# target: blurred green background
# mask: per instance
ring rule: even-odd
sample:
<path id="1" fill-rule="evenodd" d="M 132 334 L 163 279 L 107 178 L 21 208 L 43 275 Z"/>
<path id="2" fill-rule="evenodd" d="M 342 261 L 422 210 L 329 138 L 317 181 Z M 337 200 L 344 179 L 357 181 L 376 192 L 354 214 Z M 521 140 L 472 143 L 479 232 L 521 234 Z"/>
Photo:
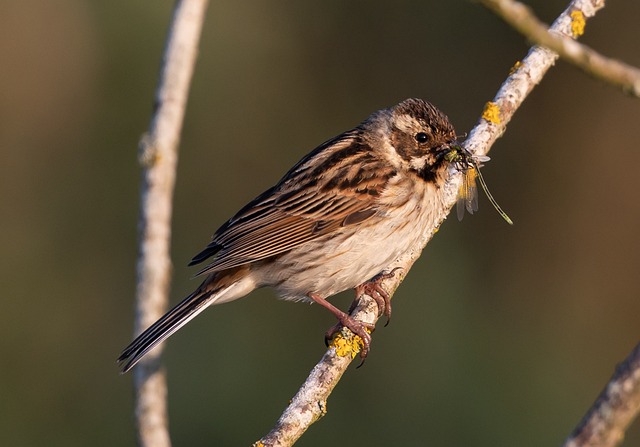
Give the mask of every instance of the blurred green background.
<path id="1" fill-rule="evenodd" d="M 364 368 L 349 370 L 328 402 L 328 415 L 303 436 L 300 446 L 350 445 L 527 446 L 559 445 L 581 418 L 619 363 L 639 340 L 640 290 L 640 208 L 636 167 L 640 137 L 640 103 L 560 62 L 528 99 L 492 152 L 484 173 L 496 198 L 516 223 L 506 225 L 482 196 L 478 215 L 448 219 L 395 296 L 393 322 L 376 332 L 371 354 Z M 161 53 L 173 4 L 169 1 L 8 0 L 0 3 L 0 203 L 2 210 L 2 284 L 0 396 L 0 445 L 102 446 L 134 445 L 131 375 L 120 376 L 114 360 L 131 338 L 140 175 L 136 144 L 148 125 Z M 415 95 L 432 101 L 448 114 L 460 134 L 469 131 L 513 64 L 527 53 L 526 41 L 479 5 L 465 1 L 346 1 L 304 2 L 226 0 L 210 4 L 184 128 L 175 200 L 172 302 L 177 302 L 197 285 L 185 263 L 207 243 L 212 232 L 244 203 L 275 182 L 300 157 L 321 142 L 357 124 L 371 112 Z M 335 320 L 320 307 L 278 301 L 267 289 L 240 301 L 208 310 L 169 341 L 166 351 L 172 440 L 177 446 L 249 445 L 268 431 L 324 350 L 322 335 Z M 640 2 L 613 2 L 590 22 L 583 40 L 606 54 L 638 66 Z M 567 0 L 529 2 L 543 20 L 550 21 L 566 6 Z M 638 423 L 624 445 L 640 445 Z M 353 296 L 347 294 L 334 300 L 345 309 Z"/>

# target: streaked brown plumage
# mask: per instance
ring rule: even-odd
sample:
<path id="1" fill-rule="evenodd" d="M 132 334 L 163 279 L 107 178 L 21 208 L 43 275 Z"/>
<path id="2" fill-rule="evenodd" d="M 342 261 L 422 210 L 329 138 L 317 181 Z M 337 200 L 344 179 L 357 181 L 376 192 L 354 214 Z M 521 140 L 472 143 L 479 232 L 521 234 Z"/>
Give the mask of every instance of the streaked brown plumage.
<path id="1" fill-rule="evenodd" d="M 260 287 L 272 287 L 284 299 L 316 302 L 331 310 L 341 323 L 364 338 L 366 355 L 370 338 L 363 325 L 328 303 L 326 297 L 368 283 L 411 247 L 444 210 L 442 187 L 447 180 L 449 163 L 445 156 L 456 143 L 454 130 L 447 117 L 430 103 L 417 99 L 408 99 L 393 107 L 376 112 L 358 126 L 324 143 L 302 159 L 274 186 L 253 200 L 216 231 L 210 244 L 191 261 L 190 266 L 213 258 L 198 274 L 208 275 L 197 289 L 133 341 L 123 352 L 119 359 L 125 372 L 132 368 L 143 356 L 210 305 L 235 300 Z"/>

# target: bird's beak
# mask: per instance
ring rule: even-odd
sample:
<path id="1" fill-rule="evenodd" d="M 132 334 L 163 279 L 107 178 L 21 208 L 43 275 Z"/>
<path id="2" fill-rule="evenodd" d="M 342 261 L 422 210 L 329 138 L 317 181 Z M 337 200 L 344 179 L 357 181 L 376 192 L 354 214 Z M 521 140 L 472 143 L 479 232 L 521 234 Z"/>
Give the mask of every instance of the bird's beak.
<path id="1" fill-rule="evenodd" d="M 437 153 L 437 159 L 447 158 L 451 158 L 448 156 L 453 153 L 459 153 L 463 150 L 458 142 L 455 140 L 445 144 L 440 147 Z"/>

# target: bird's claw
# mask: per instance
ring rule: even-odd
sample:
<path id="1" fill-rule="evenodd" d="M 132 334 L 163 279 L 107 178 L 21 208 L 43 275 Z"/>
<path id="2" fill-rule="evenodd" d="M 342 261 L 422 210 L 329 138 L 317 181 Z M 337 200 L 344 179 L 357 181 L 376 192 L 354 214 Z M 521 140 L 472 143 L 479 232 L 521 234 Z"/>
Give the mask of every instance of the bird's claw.
<path id="1" fill-rule="evenodd" d="M 371 297 L 375 300 L 378 307 L 378 315 L 381 316 L 383 315 L 387 317 L 386 327 L 389 324 L 392 310 L 390 296 L 381 286 L 380 282 L 386 279 L 392 278 L 400 267 L 397 267 L 386 273 L 381 273 L 373 278 L 371 280 L 356 287 L 356 300 L 360 298 L 363 294 Z"/>
<path id="2" fill-rule="evenodd" d="M 325 343 L 328 347 L 333 339 L 334 339 L 335 335 L 341 332 L 342 328 L 347 328 L 355 335 L 359 337 L 362 341 L 362 347 L 359 354 L 363 361 L 369 353 L 371 341 L 371 334 L 375 329 L 375 325 L 366 323 L 356 320 L 347 314 L 345 314 L 339 318 L 339 322 L 328 330 L 325 334 Z"/>

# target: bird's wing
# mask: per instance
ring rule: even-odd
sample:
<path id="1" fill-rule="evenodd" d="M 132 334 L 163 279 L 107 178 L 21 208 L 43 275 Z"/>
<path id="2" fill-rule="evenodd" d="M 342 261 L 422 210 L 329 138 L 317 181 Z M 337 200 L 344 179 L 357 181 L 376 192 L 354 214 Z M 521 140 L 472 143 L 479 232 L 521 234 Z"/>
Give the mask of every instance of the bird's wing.
<path id="1" fill-rule="evenodd" d="M 214 255 L 214 260 L 197 274 L 203 274 L 230 268 L 264 259 L 287 251 L 301 244 L 336 231 L 343 227 L 359 224 L 372 217 L 379 211 L 378 198 L 386 187 L 389 179 L 395 175 L 393 168 L 381 160 L 359 136 L 356 129 L 345 133 L 325 143 L 308 155 L 289 171 L 278 184 L 252 201 L 217 231 L 209 245 L 191 261 L 190 265 L 197 264 Z"/>

